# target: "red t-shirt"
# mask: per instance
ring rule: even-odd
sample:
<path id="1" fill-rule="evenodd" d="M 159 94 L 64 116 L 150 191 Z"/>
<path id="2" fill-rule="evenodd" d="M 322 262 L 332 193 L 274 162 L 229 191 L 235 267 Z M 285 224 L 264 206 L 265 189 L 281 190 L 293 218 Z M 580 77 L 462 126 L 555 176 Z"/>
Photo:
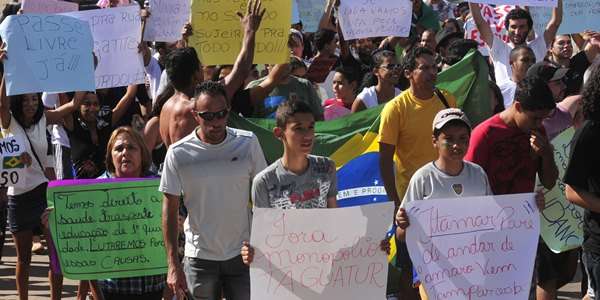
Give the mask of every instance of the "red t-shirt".
<path id="1" fill-rule="evenodd" d="M 473 162 L 481 166 L 486 171 L 493 193 L 496 195 L 520 193 L 529 193 L 534 191 L 536 175 L 540 161 L 534 153 L 530 146 L 530 134 L 524 132 L 517 128 L 508 127 L 500 117 L 498 113 L 479 125 L 473 130 L 468 151 L 464 159 Z M 541 133 L 546 134 L 542 127 Z"/>

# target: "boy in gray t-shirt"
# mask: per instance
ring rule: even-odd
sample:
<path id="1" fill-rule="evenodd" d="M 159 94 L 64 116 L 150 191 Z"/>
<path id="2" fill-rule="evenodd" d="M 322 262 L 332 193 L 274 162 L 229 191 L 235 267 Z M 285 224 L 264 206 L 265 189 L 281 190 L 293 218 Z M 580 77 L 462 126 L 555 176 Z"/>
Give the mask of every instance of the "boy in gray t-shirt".
<path id="1" fill-rule="evenodd" d="M 273 131 L 276 137 L 281 140 L 284 146 L 284 152 L 282 157 L 262 171 L 254 178 L 252 186 L 252 200 L 255 207 L 268 208 L 294 209 L 317 208 L 337 208 L 336 196 L 337 192 L 336 167 L 333 161 L 328 158 L 310 155 L 312 150 L 315 136 L 314 130 L 315 118 L 310 108 L 306 103 L 298 101 L 288 101 L 280 106 L 276 112 L 276 126 Z M 244 263 L 251 264 L 253 257 L 253 248 L 245 241 L 240 252 Z"/>

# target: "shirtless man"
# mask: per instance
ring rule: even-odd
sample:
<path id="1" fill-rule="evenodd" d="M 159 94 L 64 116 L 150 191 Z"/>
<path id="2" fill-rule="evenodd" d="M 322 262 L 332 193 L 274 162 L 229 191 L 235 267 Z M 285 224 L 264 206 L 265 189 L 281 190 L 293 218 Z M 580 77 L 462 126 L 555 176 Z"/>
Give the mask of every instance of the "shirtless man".
<path id="1" fill-rule="evenodd" d="M 175 94 L 166 102 L 161 112 L 159 129 L 162 140 L 167 147 L 192 132 L 197 125 L 192 114 L 193 104 L 190 100 L 193 96 L 196 85 L 203 81 L 203 75 L 201 65 L 194 48 L 177 49 L 170 53 L 167 59 L 166 68 L 168 77 L 175 90 Z M 222 80 L 229 100 L 232 98 L 236 91 L 240 88 L 250 71 L 254 55 L 255 37 L 265 11 L 261 6 L 261 0 L 249 0 L 246 16 L 239 13 L 240 21 L 244 29 L 244 38 L 241 50 L 234 65 L 232 72 Z"/>

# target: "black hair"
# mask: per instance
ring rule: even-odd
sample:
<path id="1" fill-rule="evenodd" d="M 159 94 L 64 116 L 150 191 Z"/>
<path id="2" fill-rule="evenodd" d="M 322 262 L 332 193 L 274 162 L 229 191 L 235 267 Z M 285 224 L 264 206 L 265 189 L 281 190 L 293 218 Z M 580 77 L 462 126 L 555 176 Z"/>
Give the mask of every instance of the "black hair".
<path id="1" fill-rule="evenodd" d="M 166 88 L 157 96 L 153 105 L 150 113 L 150 117 L 156 117 L 160 116 L 160 114 L 165 103 L 174 95 L 175 91 L 174 87 L 170 84 L 168 84 Z"/>
<path id="2" fill-rule="evenodd" d="M 594 121 L 595 122 L 600 122 L 600 63 L 596 62 L 591 68 L 591 74 L 584 87 L 582 93 L 583 112 L 585 119 Z"/>
<path id="3" fill-rule="evenodd" d="M 322 51 L 327 44 L 331 43 L 335 38 L 336 32 L 331 30 L 325 29 L 320 29 L 315 33 L 314 38 L 316 48 L 318 51 Z"/>
<path id="4" fill-rule="evenodd" d="M 505 110 L 504 101 L 504 96 L 503 96 L 501 91 L 497 84 L 493 81 L 489 79 L 489 88 L 490 88 L 498 103 L 494 106 L 493 111 L 494 114 L 501 112 Z"/>
<path id="5" fill-rule="evenodd" d="M 534 59 L 535 61 L 535 54 L 533 50 L 529 47 L 525 45 L 520 45 L 515 47 L 510 51 L 509 60 L 511 62 L 515 62 L 513 61 L 517 58 L 515 56 L 522 50 L 524 50 L 530 53 Z"/>
<path id="6" fill-rule="evenodd" d="M 403 61 L 403 70 L 411 72 L 415 70 L 417 66 L 417 58 L 418 58 L 424 55 L 430 55 L 435 58 L 435 54 L 429 49 L 424 47 L 419 47 L 414 48 L 405 55 Z"/>
<path id="7" fill-rule="evenodd" d="M 168 78 L 170 82 L 176 90 L 182 91 L 189 87 L 192 82 L 192 77 L 194 73 L 200 70 L 200 62 L 197 56 L 195 49 L 190 47 L 175 49 L 168 54 L 165 65 Z"/>
<path id="8" fill-rule="evenodd" d="M 28 124 L 25 122 L 23 110 L 23 103 L 25 99 L 25 94 L 10 96 L 10 110 L 12 115 L 19 124 L 24 128 L 28 128 L 38 123 L 41 119 L 44 113 L 44 106 L 41 98 L 41 94 L 36 93 L 38 102 L 36 113 L 34 114 L 32 123 Z"/>
<path id="9" fill-rule="evenodd" d="M 308 113 L 314 116 L 314 114 L 309 105 L 304 102 L 296 100 L 290 100 L 280 105 L 277 109 L 275 115 L 276 122 L 276 126 L 283 129 L 286 125 L 291 117 L 298 113 Z"/>
<path id="10" fill-rule="evenodd" d="M 472 129 L 465 122 L 461 120 L 456 119 L 454 120 L 449 121 L 440 129 L 434 128 L 433 132 L 433 136 L 437 139 L 444 129 L 444 128 L 453 127 L 462 127 L 466 128 L 470 137 L 471 131 Z"/>
<path id="11" fill-rule="evenodd" d="M 21 8 L 21 3 L 7 3 L 2 9 L 2 15 L 0 19 L 0 23 L 4 21 L 8 16 L 12 15 L 16 15 Z"/>
<path id="12" fill-rule="evenodd" d="M 444 59 L 446 64 L 451 66 L 457 63 L 462 60 L 471 49 L 478 49 L 478 44 L 476 41 L 468 39 L 457 39 L 450 42 L 447 49 L 447 55 Z"/>
<path id="13" fill-rule="evenodd" d="M 394 58 L 396 57 L 394 52 L 390 50 L 384 49 L 377 49 L 373 51 L 371 56 L 372 60 L 372 69 L 377 68 L 384 63 L 385 58 Z M 359 88 L 359 90 L 373 86 L 378 85 L 378 80 L 376 76 L 372 72 L 368 72 L 364 77 L 362 82 Z"/>
<path id="14" fill-rule="evenodd" d="M 215 69 L 213 73 L 212 78 L 209 79 L 213 81 L 218 81 L 222 79 L 221 77 L 220 79 L 220 74 L 223 69 L 229 68 L 233 68 L 234 65 L 230 65 L 218 65 Z"/>
<path id="15" fill-rule="evenodd" d="M 227 95 L 223 84 L 219 82 L 213 81 L 205 81 L 198 85 L 195 90 L 194 97 L 197 100 L 199 96 L 203 94 L 211 96 L 223 96 L 226 100 L 227 102 Z"/>
<path id="16" fill-rule="evenodd" d="M 547 110 L 555 109 L 556 105 L 552 92 L 548 86 L 546 81 L 539 76 L 535 75 L 531 75 L 525 77 L 522 81 L 518 82 L 515 94 L 515 101 L 518 101 L 523 109 L 528 111 Z"/>
<path id="17" fill-rule="evenodd" d="M 514 9 L 513 9 L 506 15 L 505 20 L 505 29 L 508 30 L 509 28 L 509 21 L 512 20 L 522 19 L 526 19 L 530 31 L 531 30 L 533 29 L 533 21 L 531 16 L 529 12 L 526 10 L 520 8 L 516 8 Z"/>
<path id="18" fill-rule="evenodd" d="M 306 65 L 301 59 L 291 55 L 289 64 L 291 72 L 295 71 L 294 70 L 303 68 L 308 69 Z"/>
<path id="19" fill-rule="evenodd" d="M 346 80 L 350 83 L 359 81 L 359 78 L 356 72 L 350 68 L 348 67 L 340 66 L 335 69 L 335 72 L 341 73 Z"/>
<path id="20" fill-rule="evenodd" d="M 443 25 L 450 23 L 452 23 L 457 28 L 459 33 L 464 33 L 463 27 L 460 24 L 457 19 L 453 18 L 450 18 L 443 22 L 444 23 Z"/>

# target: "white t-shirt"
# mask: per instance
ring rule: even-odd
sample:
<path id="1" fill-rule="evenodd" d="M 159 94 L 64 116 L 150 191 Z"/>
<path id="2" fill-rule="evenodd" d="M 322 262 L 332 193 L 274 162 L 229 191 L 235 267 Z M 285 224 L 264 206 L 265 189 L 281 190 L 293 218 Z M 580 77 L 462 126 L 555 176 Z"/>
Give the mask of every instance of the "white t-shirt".
<path id="1" fill-rule="evenodd" d="M 31 127 L 25 130 L 17 122 L 15 118 L 11 116 L 10 124 L 8 129 L 1 128 L 2 133 L 4 137 L 16 136 L 20 136 L 24 145 L 24 152 L 28 152 L 31 157 L 32 162 L 30 166 L 25 168 L 24 171 L 25 182 L 23 188 L 8 187 L 7 194 L 12 196 L 26 193 L 41 184 L 48 181 L 41 167 L 31 149 L 30 144 L 25 134 L 27 134 L 44 169 L 47 168 L 54 168 L 54 161 L 53 156 L 48 155 L 48 142 L 46 134 L 46 118 L 44 114 L 38 123 Z"/>
<path id="2" fill-rule="evenodd" d="M 170 146 L 167 152 L 159 188 L 161 192 L 173 195 L 183 195 L 183 202 L 189 213 L 184 225 L 185 238 L 185 256 L 216 261 L 224 261 L 239 255 L 242 241 L 249 240 L 251 220 L 250 193 L 253 178 L 267 166 L 263 153 L 257 138 L 252 132 L 227 127 L 227 136 L 222 143 L 215 145 L 204 143 L 196 136 L 196 131 Z"/>
<path id="3" fill-rule="evenodd" d="M 149 93 L 154 105 L 155 98 L 160 94 L 157 93 L 159 88 L 162 70 L 161 69 L 157 59 L 151 56 L 149 64 L 145 66 L 146 76 L 148 80 L 150 88 Z"/>
<path id="4" fill-rule="evenodd" d="M 70 148 L 70 141 L 67 133 L 62 125 L 53 124 L 55 125 L 48 125 L 48 128 L 51 133 L 51 143 L 55 145 L 60 145 L 65 147 Z M 42 101 L 45 107 L 53 109 L 60 107 L 58 94 L 51 94 L 44 92 L 42 95 Z"/>
<path id="5" fill-rule="evenodd" d="M 492 195 L 492 193 L 486 173 L 480 166 L 471 162 L 463 161 L 464 165 L 463 169 L 459 175 L 453 176 L 447 174 L 437 168 L 433 162 L 429 163 L 417 170 L 411 178 L 409 185 L 401 205 L 403 208 L 409 201 L 443 198 L 459 198 L 473 196 L 477 196 Z"/>
<path id="6" fill-rule="evenodd" d="M 514 46 L 506 43 L 494 35 L 493 40 L 493 44 L 490 51 L 490 55 L 493 61 L 496 80 L 497 83 L 501 83 L 512 78 L 512 71 L 510 65 L 510 53 Z M 538 36 L 526 45 L 532 49 L 536 57 L 536 62 L 539 62 L 543 60 L 547 51 L 547 46 L 543 36 Z"/>
<path id="7" fill-rule="evenodd" d="M 370 86 L 372 87 L 367 87 L 362 90 L 358 95 L 357 98 L 363 99 L 362 100 L 362 101 L 366 108 L 370 108 L 379 105 L 378 99 L 376 91 L 376 86 Z M 397 96 L 402 92 L 399 88 L 395 88 L 395 96 Z M 390 100 L 392 99 L 387 99 Z"/>
<path id="8" fill-rule="evenodd" d="M 513 103 L 516 90 L 517 86 L 516 83 L 511 80 L 507 80 L 503 82 L 498 84 L 498 86 L 500 89 L 503 97 L 504 105 L 505 109 L 509 107 Z"/>

